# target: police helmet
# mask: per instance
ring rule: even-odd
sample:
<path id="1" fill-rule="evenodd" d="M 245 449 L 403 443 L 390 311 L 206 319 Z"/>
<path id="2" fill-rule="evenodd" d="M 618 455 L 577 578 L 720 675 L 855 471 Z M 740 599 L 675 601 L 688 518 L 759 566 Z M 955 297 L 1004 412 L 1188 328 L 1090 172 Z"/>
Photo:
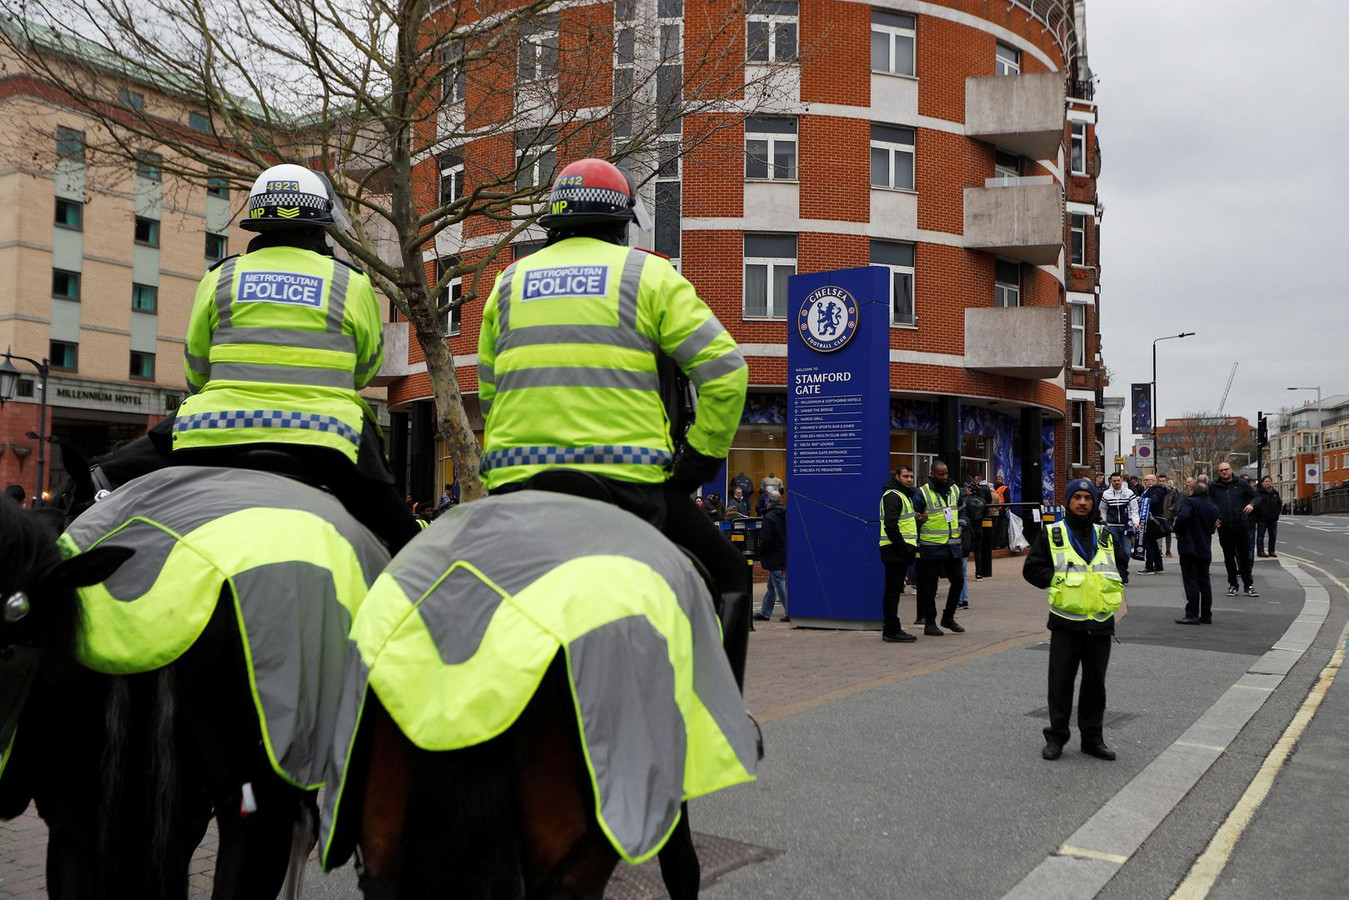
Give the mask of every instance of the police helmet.
<path id="1" fill-rule="evenodd" d="M 545 214 L 540 217 L 539 224 L 548 229 L 565 229 L 586 225 L 636 222 L 641 229 L 649 229 L 651 224 L 631 176 L 608 161 L 596 158 L 587 158 L 572 163 L 564 168 L 555 181 Z"/>
<path id="2" fill-rule="evenodd" d="M 335 201 L 330 184 L 322 175 L 302 166 L 294 164 L 281 164 L 267 169 L 259 175 L 250 191 L 246 216 L 239 226 L 244 229 L 259 232 L 284 228 L 306 227 L 325 228 L 335 224 Z"/>

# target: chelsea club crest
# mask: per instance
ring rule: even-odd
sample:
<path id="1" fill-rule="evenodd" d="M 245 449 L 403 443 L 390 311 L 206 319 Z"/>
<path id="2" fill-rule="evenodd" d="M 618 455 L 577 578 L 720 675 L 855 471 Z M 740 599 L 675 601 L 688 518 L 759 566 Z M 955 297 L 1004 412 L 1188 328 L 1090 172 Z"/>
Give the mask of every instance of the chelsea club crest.
<path id="1" fill-rule="evenodd" d="M 802 339 L 808 347 L 819 352 L 834 352 L 845 346 L 858 329 L 859 311 L 855 298 L 845 289 L 834 286 L 825 286 L 815 290 L 806 296 L 800 309 L 797 326 Z"/>

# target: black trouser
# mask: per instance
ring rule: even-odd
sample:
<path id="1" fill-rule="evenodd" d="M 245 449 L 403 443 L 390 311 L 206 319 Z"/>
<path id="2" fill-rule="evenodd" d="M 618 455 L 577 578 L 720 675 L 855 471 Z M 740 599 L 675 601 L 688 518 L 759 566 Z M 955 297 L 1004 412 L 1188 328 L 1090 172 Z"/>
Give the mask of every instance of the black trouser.
<path id="1" fill-rule="evenodd" d="M 1233 525 L 1225 524 L 1218 528 L 1219 543 L 1222 548 L 1229 586 L 1237 587 L 1239 574 L 1243 588 L 1250 588 L 1253 584 L 1251 571 L 1252 563 L 1250 552 L 1250 536 L 1245 523 Z"/>
<path id="2" fill-rule="evenodd" d="M 930 624 L 936 624 L 936 611 L 935 602 L 939 577 L 946 577 L 949 581 L 949 589 L 941 621 L 948 621 L 952 619 L 958 604 L 964 582 L 964 572 L 963 559 L 955 557 L 931 558 L 925 559 L 920 555 L 916 564 L 917 571 L 918 615 Z"/>
<path id="3" fill-rule="evenodd" d="M 1145 571 L 1163 572 L 1163 562 L 1162 553 L 1160 545 L 1160 538 L 1155 539 L 1145 539 Z"/>
<path id="4" fill-rule="evenodd" d="M 992 517 L 993 525 L 992 529 L 993 535 L 992 549 L 997 550 L 1003 550 L 1008 549 L 1009 544 L 1008 527 L 1008 521 L 1005 513 L 998 513 Z"/>
<path id="5" fill-rule="evenodd" d="M 992 577 L 993 528 L 984 528 L 981 523 L 975 523 L 971 528 L 972 549 L 974 555 L 975 571 L 976 577 Z"/>
<path id="6" fill-rule="evenodd" d="M 1051 632 L 1050 655 L 1048 674 L 1048 697 L 1050 724 L 1043 730 L 1046 742 L 1060 745 L 1066 744 L 1070 736 L 1070 719 L 1073 702 L 1073 687 L 1079 665 L 1083 673 L 1078 698 L 1078 729 L 1083 743 L 1100 742 L 1103 737 L 1103 721 L 1106 702 L 1105 679 L 1111 648 L 1111 635 L 1057 628 Z"/>
<path id="7" fill-rule="evenodd" d="M 904 593 L 904 583 L 908 567 L 914 556 L 905 544 L 880 545 L 880 555 L 884 568 L 884 583 L 882 599 L 883 633 L 893 636 L 903 631 L 898 614 L 899 597 Z"/>
<path id="8" fill-rule="evenodd" d="M 1211 618 L 1212 602 L 1212 594 L 1210 574 L 1211 557 L 1202 557 L 1182 552 L 1180 556 L 1180 565 L 1186 599 L 1185 616 L 1191 618 Z"/>
<path id="9" fill-rule="evenodd" d="M 1262 520 L 1257 521 L 1256 540 L 1257 550 L 1271 555 L 1275 554 L 1275 547 L 1277 532 L 1277 520 L 1269 521 Z M 1268 543 L 1266 547 L 1266 533 L 1268 537 Z"/>

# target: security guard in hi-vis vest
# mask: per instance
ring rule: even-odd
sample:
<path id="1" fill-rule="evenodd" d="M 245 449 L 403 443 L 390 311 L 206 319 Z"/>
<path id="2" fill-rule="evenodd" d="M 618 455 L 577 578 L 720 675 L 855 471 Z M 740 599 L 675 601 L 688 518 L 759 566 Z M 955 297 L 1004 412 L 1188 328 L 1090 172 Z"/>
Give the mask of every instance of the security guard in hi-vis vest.
<path id="1" fill-rule="evenodd" d="M 738 625 L 741 609 L 748 628 L 745 563 L 691 500 L 691 493 L 718 473 L 740 422 L 749 372 L 736 343 L 686 279 L 663 257 L 627 246 L 628 225 L 650 226 L 631 177 L 605 160 L 585 159 L 568 165 L 556 179 L 547 211 L 538 221 L 548 230 L 548 245 L 503 270 L 484 306 L 478 361 L 481 406 L 485 421 L 482 479 L 490 492 L 510 491 L 541 471 L 558 468 L 581 470 L 604 478 L 619 505 L 645 519 L 695 555 L 711 572 L 727 605 L 722 616 Z M 670 399 L 681 372 L 697 391 L 696 417 L 685 433 Z M 727 647 L 737 672 L 735 640 L 728 630 Z"/>
<path id="2" fill-rule="evenodd" d="M 226 258 L 211 268 L 198 286 L 188 328 L 185 367 L 192 395 L 184 401 L 171 425 L 174 463 L 227 466 L 241 464 L 240 453 L 261 448 L 280 450 L 299 463 L 307 478 L 328 488 L 354 516 L 383 539 L 393 553 L 420 530 L 396 492 L 372 412 L 358 393 L 377 374 L 384 355 L 380 311 L 369 278 L 360 270 L 333 257 L 324 231 L 331 226 L 342 230 L 350 225 L 324 176 L 297 165 L 285 164 L 266 169 L 253 184 L 243 228 L 257 233 L 244 254 Z"/>

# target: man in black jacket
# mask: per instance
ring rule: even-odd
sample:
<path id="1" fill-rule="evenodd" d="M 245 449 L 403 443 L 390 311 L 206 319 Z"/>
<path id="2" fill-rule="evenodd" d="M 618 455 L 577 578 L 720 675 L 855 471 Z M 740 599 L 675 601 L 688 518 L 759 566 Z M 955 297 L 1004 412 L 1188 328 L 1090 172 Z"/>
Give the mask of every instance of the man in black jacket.
<path id="1" fill-rule="evenodd" d="M 771 487 L 761 492 L 768 507 L 764 511 L 758 546 L 760 565 L 768 574 L 769 579 L 761 611 L 754 616 L 755 620 L 770 621 L 776 599 L 782 603 L 784 614 L 782 621 L 790 622 L 785 585 L 786 543 L 786 517 L 779 492 Z"/>
<path id="2" fill-rule="evenodd" d="M 902 464 L 884 484 L 881 502 L 882 533 L 879 550 L 884 569 L 882 608 L 883 621 L 882 640 L 891 643 L 910 643 L 916 641 L 915 636 L 903 630 L 898 614 L 899 597 L 903 594 L 906 574 L 915 557 L 916 523 L 913 504 L 915 476 L 913 468 Z M 901 532 L 900 518 L 906 517 L 908 536 Z"/>
<path id="3" fill-rule="evenodd" d="M 1273 486 L 1271 476 L 1265 476 L 1261 481 L 1260 486 L 1257 490 L 1256 519 L 1257 527 L 1256 544 L 1257 556 L 1264 557 L 1277 558 L 1275 547 L 1278 520 L 1282 510 L 1282 502 L 1279 493 Z M 1269 537 L 1266 552 L 1266 533 Z"/>
<path id="4" fill-rule="evenodd" d="M 1166 520 L 1165 509 L 1168 492 L 1166 488 L 1159 483 L 1155 475 L 1150 473 L 1143 478 L 1144 491 L 1143 497 L 1149 500 L 1149 519 Z M 1164 569 L 1160 543 L 1161 536 L 1150 538 L 1145 533 L 1149 530 L 1157 530 L 1157 525 L 1151 523 L 1145 528 L 1142 536 L 1145 552 L 1145 564 L 1144 573 L 1161 573 Z M 1169 530 L 1172 523 L 1167 519 L 1165 527 Z"/>
<path id="5" fill-rule="evenodd" d="M 1245 480 L 1235 477 L 1232 465 L 1228 462 L 1221 462 L 1217 469 L 1218 478 L 1209 485 L 1210 498 L 1218 509 L 1218 534 L 1223 553 L 1229 587 L 1227 596 L 1237 596 L 1238 574 L 1247 597 L 1259 597 L 1253 586 L 1252 573 L 1251 542 L 1246 519 L 1254 510 L 1255 491 Z"/>
<path id="6" fill-rule="evenodd" d="M 1212 595 L 1209 571 L 1212 559 L 1211 543 L 1218 516 L 1218 510 L 1208 498 L 1209 484 L 1206 477 L 1201 476 L 1194 483 L 1191 496 L 1185 497 L 1175 521 L 1180 564 L 1186 598 L 1185 614 L 1182 618 L 1175 620 L 1178 625 L 1212 624 Z"/>

